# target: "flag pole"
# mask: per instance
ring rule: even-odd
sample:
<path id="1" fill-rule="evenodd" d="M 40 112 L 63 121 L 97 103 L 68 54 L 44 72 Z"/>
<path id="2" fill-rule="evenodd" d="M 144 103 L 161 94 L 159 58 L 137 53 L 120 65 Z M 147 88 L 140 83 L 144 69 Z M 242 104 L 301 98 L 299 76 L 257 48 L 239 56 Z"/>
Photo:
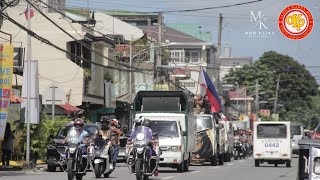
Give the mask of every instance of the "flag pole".
<path id="1" fill-rule="evenodd" d="M 26 107 L 27 113 L 27 138 L 26 157 L 26 161 L 29 167 L 30 163 L 30 130 L 31 112 L 31 108 L 30 110 L 31 104 L 31 63 L 31 37 L 28 33 L 27 36 L 27 109 Z M 29 1 L 27 4 L 27 26 L 28 30 L 31 30 L 31 6 Z"/>

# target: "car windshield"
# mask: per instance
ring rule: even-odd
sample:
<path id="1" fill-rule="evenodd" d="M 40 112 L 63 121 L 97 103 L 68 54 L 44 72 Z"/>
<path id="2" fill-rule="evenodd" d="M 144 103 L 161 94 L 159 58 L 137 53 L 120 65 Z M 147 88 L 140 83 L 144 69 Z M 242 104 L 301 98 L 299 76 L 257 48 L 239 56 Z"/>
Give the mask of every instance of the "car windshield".
<path id="1" fill-rule="evenodd" d="M 287 136 L 287 128 L 285 124 L 259 124 L 257 127 L 257 137 L 260 138 L 286 138 Z"/>
<path id="2" fill-rule="evenodd" d="M 197 119 L 197 131 L 201 131 L 209 128 L 213 128 L 213 122 L 211 117 L 209 116 L 198 116 Z"/>
<path id="3" fill-rule="evenodd" d="M 65 126 L 61 128 L 58 133 L 56 137 L 60 138 L 65 137 L 67 136 L 69 129 L 73 126 Z M 91 125 L 85 125 L 85 130 L 91 135 L 89 136 L 93 136 L 96 132 L 97 130 L 97 126 Z"/>
<path id="4" fill-rule="evenodd" d="M 159 136 L 172 137 L 179 137 L 178 129 L 176 121 L 151 121 L 151 128 L 153 132 L 157 132 Z"/>
<path id="5" fill-rule="evenodd" d="M 292 135 L 302 135 L 301 126 L 291 126 L 291 129 Z"/>

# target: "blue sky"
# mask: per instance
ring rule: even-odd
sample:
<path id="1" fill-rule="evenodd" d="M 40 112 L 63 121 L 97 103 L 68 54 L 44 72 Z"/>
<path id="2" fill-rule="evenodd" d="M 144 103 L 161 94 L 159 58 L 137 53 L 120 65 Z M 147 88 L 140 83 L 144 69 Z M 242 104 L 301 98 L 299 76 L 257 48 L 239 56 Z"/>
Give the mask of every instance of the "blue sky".
<path id="1" fill-rule="evenodd" d="M 183 13 L 164 13 L 165 23 L 195 23 L 201 26 L 203 30 L 213 32 L 213 42 L 215 45 L 217 41 L 218 19 L 219 13 L 222 13 L 224 17 L 222 37 L 222 45 L 232 47 L 232 56 L 251 56 L 256 60 L 266 51 L 273 50 L 292 57 L 302 64 L 309 66 L 313 66 L 320 65 L 320 50 L 319 46 L 320 34 L 320 0 L 281 0 L 263 0 L 262 2 L 234 7 L 193 12 Z M 116 0 L 67 0 L 67 5 L 75 7 L 86 7 L 89 2 L 90 9 L 103 10 L 151 11 L 174 10 L 208 7 L 227 5 L 251 1 L 249 0 L 134 0 L 124 0 L 120 1 Z M 313 29 L 309 36 L 301 40 L 290 40 L 283 36 L 278 27 L 278 17 L 281 11 L 287 6 L 292 4 L 299 4 L 307 7 L 312 14 L 315 21 Z M 268 29 L 264 31 L 272 31 L 276 34 L 268 38 L 256 38 L 248 37 L 244 32 L 260 30 L 250 21 L 251 11 L 257 14 L 260 10 L 265 18 L 263 22 Z M 320 67 L 312 70 L 313 75 L 320 75 Z"/>

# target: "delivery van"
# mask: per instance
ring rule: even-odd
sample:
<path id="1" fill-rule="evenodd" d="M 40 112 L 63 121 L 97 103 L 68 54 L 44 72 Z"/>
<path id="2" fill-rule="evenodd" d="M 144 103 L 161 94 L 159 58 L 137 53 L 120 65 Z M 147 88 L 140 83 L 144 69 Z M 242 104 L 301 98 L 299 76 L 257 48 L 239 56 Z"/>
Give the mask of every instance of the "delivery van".
<path id="1" fill-rule="evenodd" d="M 292 152 L 291 137 L 291 122 L 271 121 L 266 122 L 255 122 L 253 131 L 254 135 L 253 139 L 254 145 L 253 150 L 254 148 L 254 153 L 255 167 L 259 167 L 260 163 L 264 163 L 265 162 L 269 164 L 274 164 L 276 168 L 280 164 L 284 164 L 288 167 L 291 167 Z"/>

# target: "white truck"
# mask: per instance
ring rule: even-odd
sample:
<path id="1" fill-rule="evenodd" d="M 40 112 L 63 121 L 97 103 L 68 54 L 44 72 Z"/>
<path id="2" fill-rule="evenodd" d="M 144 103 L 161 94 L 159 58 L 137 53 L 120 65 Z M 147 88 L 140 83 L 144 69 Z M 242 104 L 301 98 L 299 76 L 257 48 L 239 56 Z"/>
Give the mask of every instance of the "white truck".
<path id="1" fill-rule="evenodd" d="M 142 116 L 151 120 L 151 128 L 153 131 L 158 133 L 159 139 L 159 145 L 162 152 L 159 164 L 160 167 L 167 167 L 176 168 L 178 172 L 184 172 L 189 170 L 190 159 L 196 143 L 196 120 L 193 114 L 193 100 L 189 95 L 182 91 L 139 91 L 134 101 L 134 114 L 136 118 Z"/>
<path id="2" fill-rule="evenodd" d="M 253 131 L 254 133 L 253 140 L 254 144 L 253 149 L 254 149 L 253 154 L 254 154 L 255 166 L 258 167 L 261 163 L 266 162 L 269 164 L 274 164 L 276 168 L 280 164 L 286 164 L 286 167 L 291 167 L 292 153 L 291 137 L 291 133 L 290 122 L 272 121 L 266 122 L 255 122 Z"/>
<path id="3" fill-rule="evenodd" d="M 234 131 L 232 123 L 229 121 L 220 121 L 219 124 L 223 124 L 223 129 L 222 129 L 224 137 L 224 161 L 226 162 L 230 162 L 233 155 L 234 141 L 233 136 L 234 138 Z"/>

